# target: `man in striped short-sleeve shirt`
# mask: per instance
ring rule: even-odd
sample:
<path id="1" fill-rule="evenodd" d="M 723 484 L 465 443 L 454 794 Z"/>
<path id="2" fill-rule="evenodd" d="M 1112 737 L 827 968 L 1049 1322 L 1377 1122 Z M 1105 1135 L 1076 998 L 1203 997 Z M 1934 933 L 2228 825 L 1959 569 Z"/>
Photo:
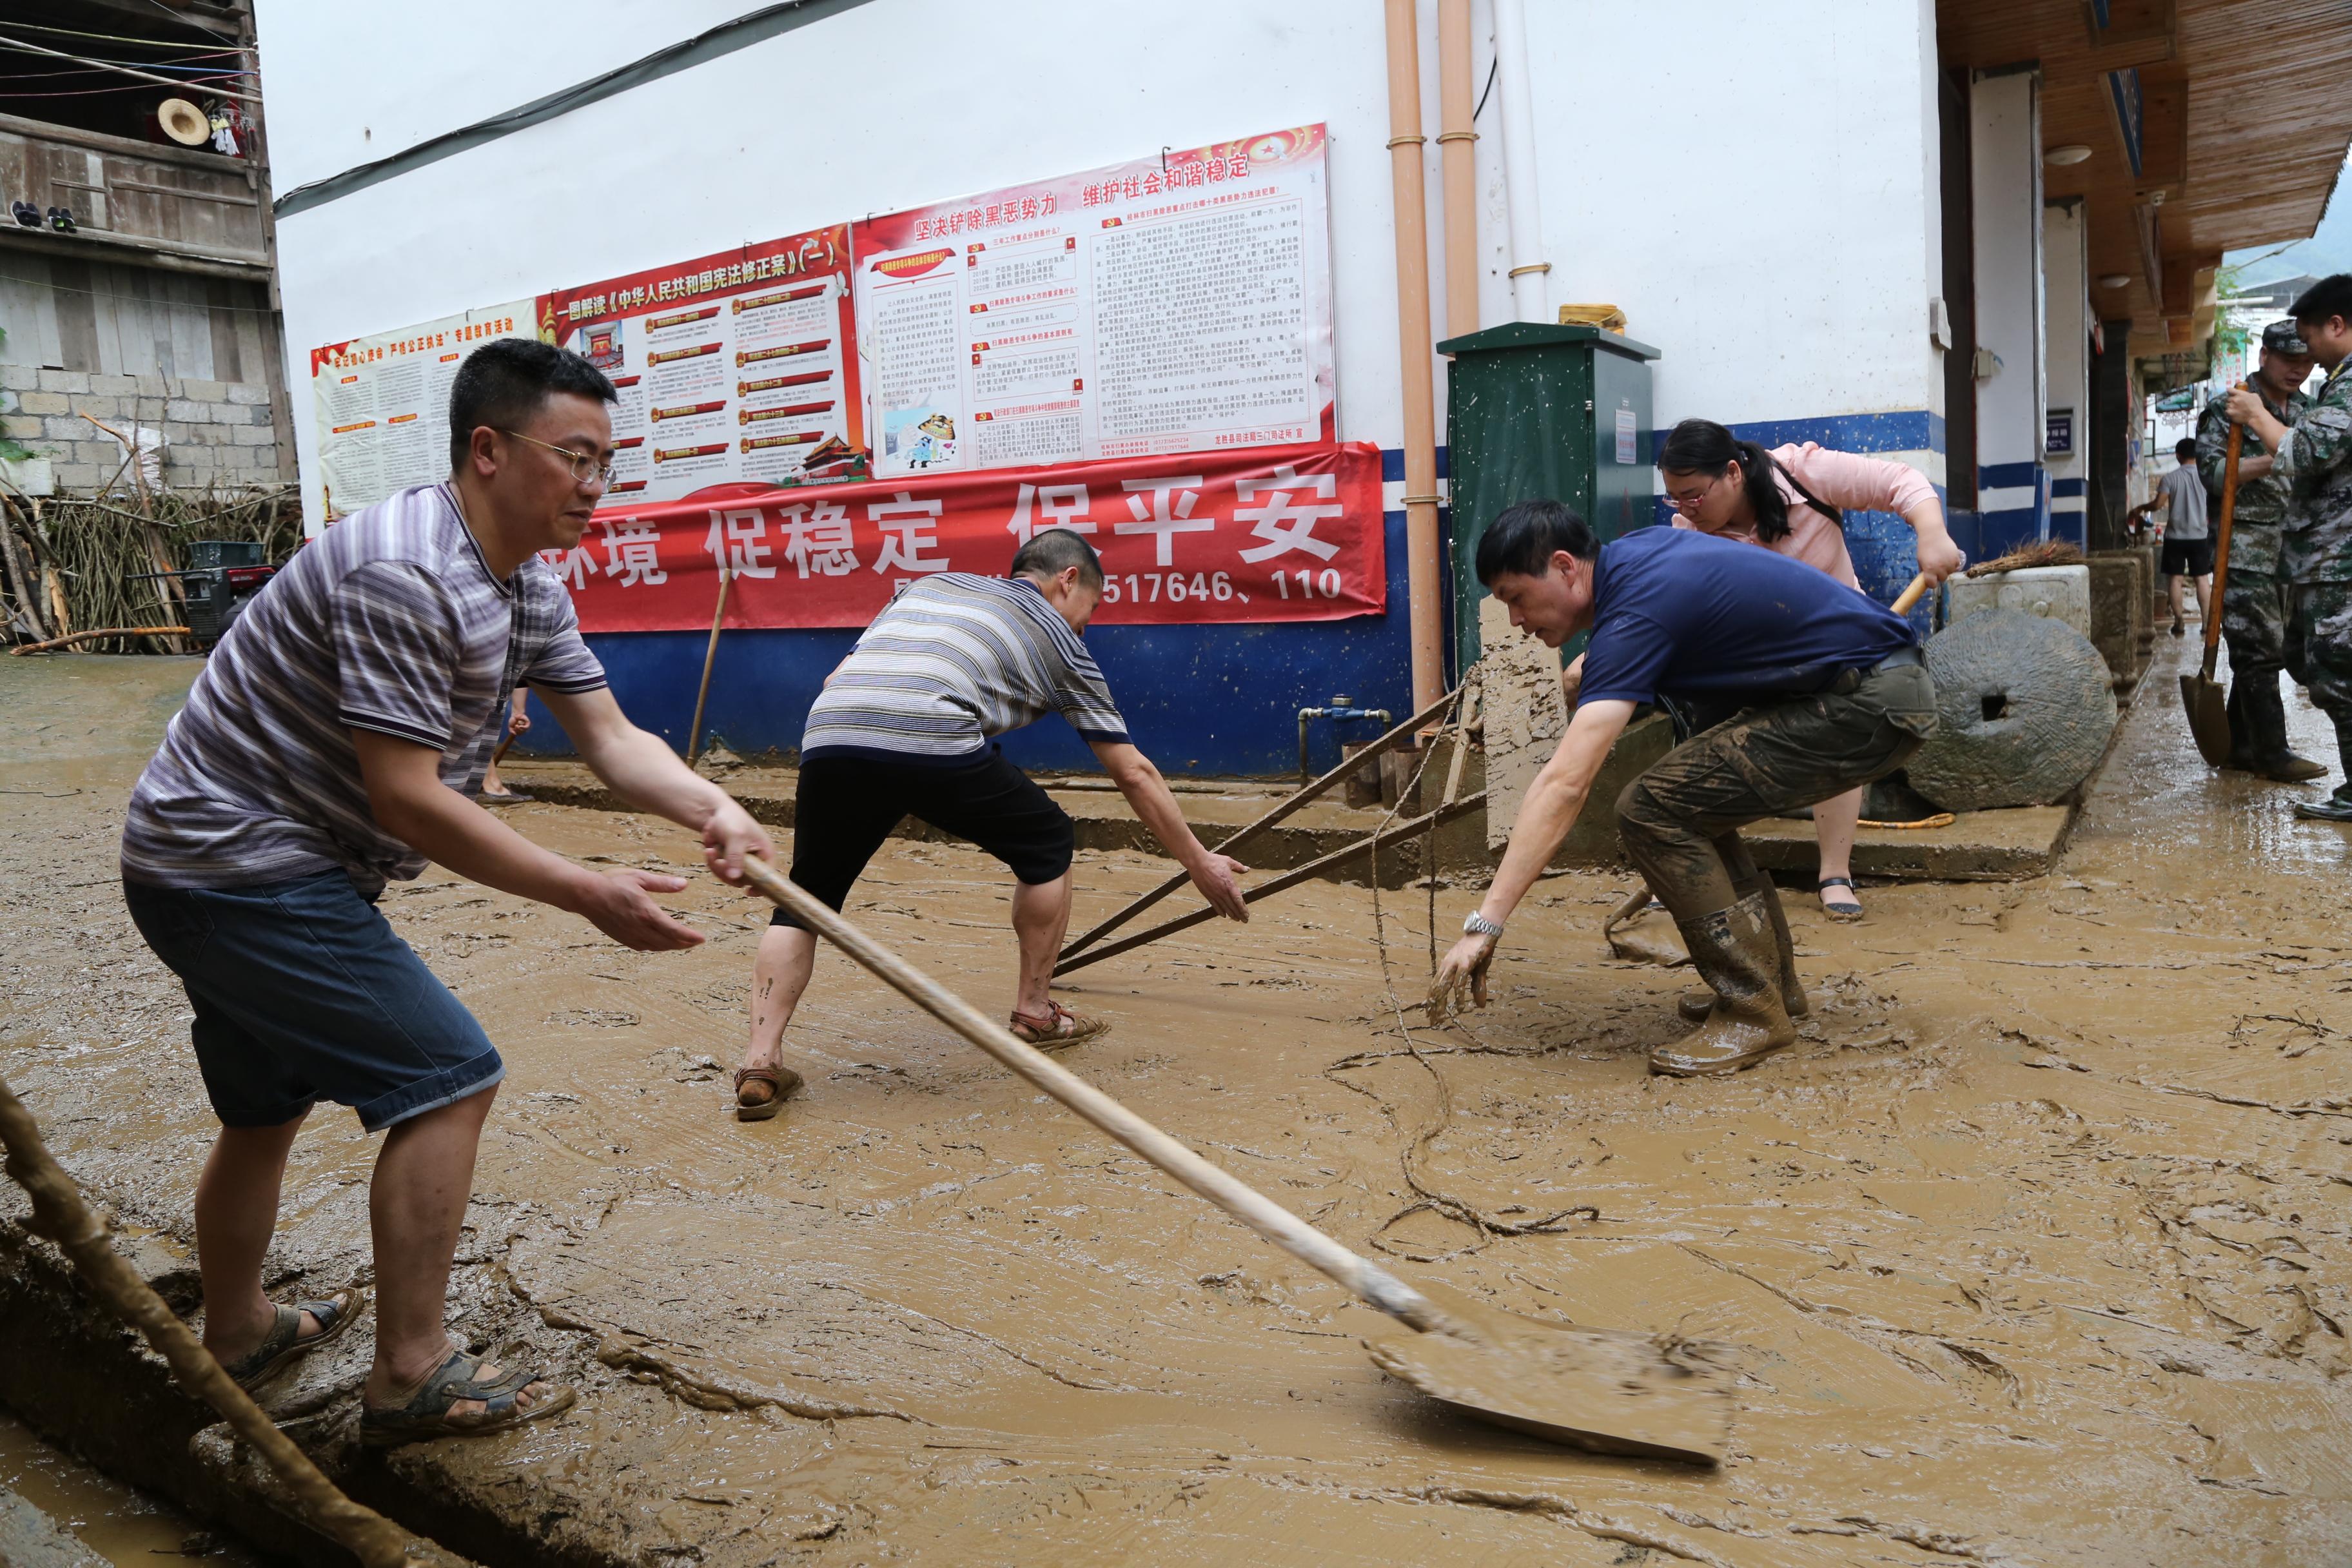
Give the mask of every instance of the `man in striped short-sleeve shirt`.
<path id="1" fill-rule="evenodd" d="M 994 738 L 1058 710 L 1087 742 L 1136 812 L 1221 914 L 1246 921 L 1233 860 L 1205 849 L 1189 829 L 1161 774 L 1134 745 L 1100 671 L 1080 637 L 1102 594 L 1101 564 L 1086 540 L 1065 529 L 1039 532 L 1016 553 L 1007 579 L 949 572 L 907 586 L 863 634 L 813 706 L 804 731 L 795 810 L 792 879 L 836 910 L 889 832 L 908 815 L 974 843 L 1009 866 L 1018 880 L 1012 910 L 1021 963 L 1011 1028 L 1032 1043 L 1060 1047 L 1097 1036 L 1108 1026 L 1051 999 L 1048 985 L 1070 911 L 1073 828 L 1066 812 L 993 746 Z M 736 1083 L 739 1118 L 761 1121 L 775 1114 L 803 1080 L 782 1061 L 782 1037 L 812 973 L 815 938 L 780 909 L 762 940 L 755 969 L 751 1039 Z"/>
<path id="2" fill-rule="evenodd" d="M 374 1361 L 362 1394 L 362 1436 L 372 1444 L 497 1430 L 567 1408 L 572 1391 L 451 1347 L 443 1326 L 447 1275 L 468 1194 L 478 1137 L 505 1066 L 481 1027 L 373 907 L 388 879 L 415 879 L 429 858 L 478 882 L 580 914 L 625 946 L 655 952 L 701 941 L 652 900 L 684 881 L 633 870 L 600 875 L 532 845 L 467 797 L 479 784 L 517 681 L 534 687 L 591 767 L 625 798 L 700 832 L 712 868 L 738 881 L 743 857 L 772 853 L 767 837 L 739 805 L 624 717 L 578 630 L 567 594 L 535 552 L 576 543 L 610 478 L 612 384 L 584 360 L 537 342 L 505 339 L 474 352 L 452 386 L 450 482 L 407 490 L 339 523 L 298 552 L 217 646 L 133 792 L 121 847 L 126 900 L 143 939 L 183 982 L 194 1012 L 191 1036 L 208 1096 L 223 1126 L 195 1193 L 207 1345 L 237 1380 L 249 1385 L 347 1329 L 362 1302 L 357 1289 L 273 1306 L 261 1280 L 289 1149 L 317 1100 L 351 1104 L 366 1131 L 387 1133 L 370 1191 L 379 1307 Z"/>

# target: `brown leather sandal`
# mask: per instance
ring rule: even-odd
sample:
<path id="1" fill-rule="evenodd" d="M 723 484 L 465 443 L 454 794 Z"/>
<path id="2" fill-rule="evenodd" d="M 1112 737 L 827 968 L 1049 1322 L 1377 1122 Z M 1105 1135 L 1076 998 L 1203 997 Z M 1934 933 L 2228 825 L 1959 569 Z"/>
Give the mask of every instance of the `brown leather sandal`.
<path id="1" fill-rule="evenodd" d="M 1046 1014 L 1042 1016 L 1013 1011 L 1008 1026 L 1016 1037 L 1032 1045 L 1048 1050 L 1066 1048 L 1107 1035 L 1110 1026 L 1108 1021 L 1083 1016 L 1049 998 Z"/>
<path id="2" fill-rule="evenodd" d="M 774 1068 L 745 1067 L 735 1072 L 736 1114 L 738 1121 L 751 1121 L 772 1119 L 780 1112 L 785 1100 L 798 1092 L 804 1086 L 801 1076 L 790 1068 L 780 1065 Z M 756 1100 L 745 1097 L 746 1084 L 766 1084 L 769 1092 L 763 1097 Z"/>

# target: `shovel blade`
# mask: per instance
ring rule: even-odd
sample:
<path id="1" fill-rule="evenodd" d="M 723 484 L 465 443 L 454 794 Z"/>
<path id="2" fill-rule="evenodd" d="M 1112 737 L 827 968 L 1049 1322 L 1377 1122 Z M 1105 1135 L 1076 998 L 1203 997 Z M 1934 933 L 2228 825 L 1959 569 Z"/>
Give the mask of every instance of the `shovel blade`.
<path id="1" fill-rule="evenodd" d="M 2201 672 L 2180 677 L 2182 704 L 2200 754 L 2208 764 L 2219 768 L 2226 765 L 2233 750 L 2224 685 Z"/>
<path id="2" fill-rule="evenodd" d="M 1714 1465 L 1727 1450 L 1734 1405 L 1728 1373 L 1711 1363 L 1700 1348 L 1631 1333 L 1558 1325 L 1505 1313 L 1439 1287 L 1415 1285 L 1453 1320 L 1454 1329 L 1422 1333 L 1401 1326 L 1365 1342 L 1375 1363 L 1391 1375 L 1470 1415 L 1587 1450 Z"/>

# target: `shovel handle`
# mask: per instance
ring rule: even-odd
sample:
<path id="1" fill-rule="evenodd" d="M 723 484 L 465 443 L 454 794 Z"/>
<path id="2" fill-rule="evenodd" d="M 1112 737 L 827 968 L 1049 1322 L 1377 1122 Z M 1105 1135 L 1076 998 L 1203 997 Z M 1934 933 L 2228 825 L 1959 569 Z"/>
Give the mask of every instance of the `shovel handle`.
<path id="1" fill-rule="evenodd" d="M 760 858 L 744 859 L 745 880 L 804 926 L 829 940 L 876 976 L 1066 1108 L 1299 1260 L 1325 1274 L 1369 1304 L 1418 1330 L 1439 1328 L 1447 1321 L 1435 1304 L 1380 1266 L 1354 1253 L 1066 1069 L 870 937 Z"/>
<path id="2" fill-rule="evenodd" d="M 1916 574 L 1891 605 L 1893 613 L 1898 616 L 1907 615 L 1926 592 L 1930 584 L 1926 572 Z"/>
<path id="3" fill-rule="evenodd" d="M 2245 426 L 2231 421 L 2226 451 L 2224 478 L 2216 537 L 2216 558 L 2203 632 L 2204 643 L 2202 675 L 2209 683 L 2214 675 L 2221 630 L 2221 607 L 2225 591 L 2239 470 Z"/>

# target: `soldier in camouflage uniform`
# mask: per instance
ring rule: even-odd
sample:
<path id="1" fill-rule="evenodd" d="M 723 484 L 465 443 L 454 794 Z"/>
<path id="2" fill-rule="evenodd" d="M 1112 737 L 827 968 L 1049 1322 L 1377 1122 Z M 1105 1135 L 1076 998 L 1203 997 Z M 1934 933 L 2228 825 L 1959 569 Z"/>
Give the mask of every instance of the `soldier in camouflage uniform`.
<path id="1" fill-rule="evenodd" d="M 2323 802 L 2297 802 L 2297 816 L 2352 823 L 2352 273 L 2322 279 L 2295 301 L 2292 310 L 2300 335 L 2329 375 L 2314 402 L 2289 430 L 2248 390 L 2230 395 L 2229 418 L 2245 424 L 2273 455 L 2271 474 L 2288 486 L 2291 507 L 2284 528 L 2283 571 L 2292 588 L 2284 658 L 2307 687 L 2313 701 L 2335 723 L 2347 779 Z"/>
<path id="2" fill-rule="evenodd" d="M 2286 783 L 2305 783 L 2326 775 L 2326 765 L 2294 754 L 2287 745 L 2284 710 L 2279 681 L 2285 661 L 2290 587 L 2279 570 L 2288 500 L 2286 483 L 2273 473 L 2267 447 L 2250 434 L 2242 455 L 2221 612 L 2233 680 L 2228 701 L 2233 748 L 2227 766 Z M 2290 320 L 2265 328 L 2259 368 L 2250 381 L 2273 419 L 2291 426 L 2311 403 L 2300 390 L 2315 363 Z M 2196 462 L 2209 495 L 2222 496 L 2230 420 L 2225 399 L 2207 404 L 2196 431 Z"/>

